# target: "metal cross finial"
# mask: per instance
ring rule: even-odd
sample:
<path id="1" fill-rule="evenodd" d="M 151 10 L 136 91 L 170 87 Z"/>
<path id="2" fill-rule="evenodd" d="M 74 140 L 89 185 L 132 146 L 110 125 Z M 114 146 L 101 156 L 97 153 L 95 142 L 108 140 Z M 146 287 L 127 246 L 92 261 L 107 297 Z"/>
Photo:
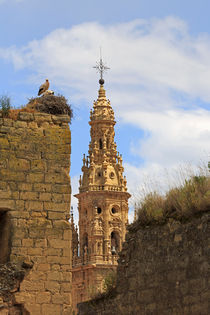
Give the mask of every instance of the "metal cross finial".
<path id="1" fill-rule="evenodd" d="M 100 61 L 98 62 L 96 62 L 96 66 L 92 67 L 96 69 L 99 74 L 100 72 L 100 78 L 99 82 L 102 86 L 104 83 L 103 74 L 105 71 L 111 69 L 105 65 L 102 60 L 101 50 L 101 46 L 100 48 Z"/>

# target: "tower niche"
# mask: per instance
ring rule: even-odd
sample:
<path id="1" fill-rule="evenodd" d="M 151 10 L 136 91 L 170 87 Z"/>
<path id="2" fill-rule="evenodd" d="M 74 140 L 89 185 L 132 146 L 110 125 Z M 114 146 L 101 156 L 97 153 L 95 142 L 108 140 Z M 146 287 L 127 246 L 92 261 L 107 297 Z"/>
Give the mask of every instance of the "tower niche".
<path id="1" fill-rule="evenodd" d="M 122 247 L 126 232 L 126 226 L 128 222 L 128 200 L 131 196 L 127 191 L 127 183 L 126 178 L 123 174 L 124 170 L 122 163 L 122 157 L 117 150 L 117 146 L 114 139 L 115 135 L 114 127 L 116 123 L 114 116 L 114 112 L 108 99 L 107 101 L 104 85 L 104 80 L 99 80 L 100 86 L 97 99 L 93 104 L 93 108 L 90 112 L 90 133 L 91 139 L 89 145 L 88 155 L 83 157 L 82 174 L 79 181 L 79 193 L 74 196 L 78 198 L 79 226 L 79 251 L 73 251 L 72 272 L 73 278 L 72 287 L 74 308 L 76 311 L 76 304 L 90 299 L 97 292 L 103 290 L 103 280 L 109 272 L 116 269 L 117 265 L 118 254 Z"/>

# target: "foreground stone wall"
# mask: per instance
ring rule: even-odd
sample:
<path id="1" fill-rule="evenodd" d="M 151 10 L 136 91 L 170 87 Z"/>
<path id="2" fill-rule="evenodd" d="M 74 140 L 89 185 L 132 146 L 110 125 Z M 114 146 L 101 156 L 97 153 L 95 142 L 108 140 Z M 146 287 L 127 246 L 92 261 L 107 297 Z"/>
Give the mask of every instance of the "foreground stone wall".
<path id="1" fill-rule="evenodd" d="M 133 225 L 128 234 L 121 253 L 118 267 L 117 282 L 116 290 L 111 293 L 111 297 L 79 304 L 79 315 L 99 315 L 126 314 L 133 315 L 140 314 L 167 315 L 171 314 L 182 315 L 206 315 L 210 314 L 210 219 L 210 214 L 206 213 L 201 217 L 197 218 L 193 218 L 185 224 L 172 220 L 165 225 L 141 228 L 137 223 Z"/>
<path id="2" fill-rule="evenodd" d="M 0 257 L 4 246 L 4 252 L 1 263 L 8 261 L 21 264 L 30 268 L 18 288 L 14 288 L 12 304 L 22 305 L 20 309 L 24 309 L 25 314 L 39 315 L 44 314 L 52 315 L 71 314 L 71 236 L 71 231 L 69 222 L 70 202 L 70 179 L 69 175 L 70 165 L 70 143 L 69 116 L 54 116 L 42 113 L 32 113 L 20 112 L 17 121 L 7 118 L 0 118 L 0 215 L 4 220 L 1 225 L 5 226 L 3 231 L 1 228 L 0 251 Z M 0 292 L 0 314 L 7 314 L 5 296 Z"/>

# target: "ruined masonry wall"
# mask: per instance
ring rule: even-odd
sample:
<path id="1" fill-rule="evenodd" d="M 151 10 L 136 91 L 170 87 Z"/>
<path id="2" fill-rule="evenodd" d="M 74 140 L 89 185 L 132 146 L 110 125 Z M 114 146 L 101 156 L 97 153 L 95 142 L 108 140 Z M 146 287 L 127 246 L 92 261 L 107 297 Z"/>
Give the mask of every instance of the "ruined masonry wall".
<path id="1" fill-rule="evenodd" d="M 79 304 L 79 315 L 123 315 L 127 314 L 132 315 L 196 315 L 200 314 L 205 315 L 210 315 L 210 270 L 209 266 L 210 260 L 210 214 L 207 213 L 200 217 L 195 217 L 186 223 L 180 223 L 171 219 L 167 224 L 158 226 L 150 226 L 143 228 L 137 224 L 128 232 L 120 257 L 118 266 L 116 294 L 112 293 L 111 297 L 88 303 L 89 302 Z"/>
<path id="2" fill-rule="evenodd" d="M 17 121 L 7 118 L 0 118 L 0 211 L 7 211 L 11 225 L 8 258 L 12 262 L 21 262 L 32 263 L 33 267 L 20 284 L 20 291 L 14 293 L 14 304 L 23 304 L 26 311 L 33 315 L 60 315 L 71 314 L 71 237 L 70 225 L 68 221 L 70 209 L 70 145 L 71 141 L 68 116 L 57 116 L 41 113 L 32 113 L 20 112 Z"/>

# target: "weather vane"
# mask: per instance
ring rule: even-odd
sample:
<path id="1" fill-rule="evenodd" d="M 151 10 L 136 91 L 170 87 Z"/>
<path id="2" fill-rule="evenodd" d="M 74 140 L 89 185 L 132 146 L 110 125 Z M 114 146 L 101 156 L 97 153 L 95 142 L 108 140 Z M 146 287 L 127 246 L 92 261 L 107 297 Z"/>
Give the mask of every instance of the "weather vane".
<path id="1" fill-rule="evenodd" d="M 96 69 L 99 74 L 100 72 L 100 78 L 99 82 L 102 86 L 104 83 L 104 81 L 103 76 L 104 72 L 110 69 L 110 68 L 105 65 L 102 60 L 101 47 L 100 48 L 100 61 L 98 62 L 96 62 L 96 66 L 92 67 Z"/>

